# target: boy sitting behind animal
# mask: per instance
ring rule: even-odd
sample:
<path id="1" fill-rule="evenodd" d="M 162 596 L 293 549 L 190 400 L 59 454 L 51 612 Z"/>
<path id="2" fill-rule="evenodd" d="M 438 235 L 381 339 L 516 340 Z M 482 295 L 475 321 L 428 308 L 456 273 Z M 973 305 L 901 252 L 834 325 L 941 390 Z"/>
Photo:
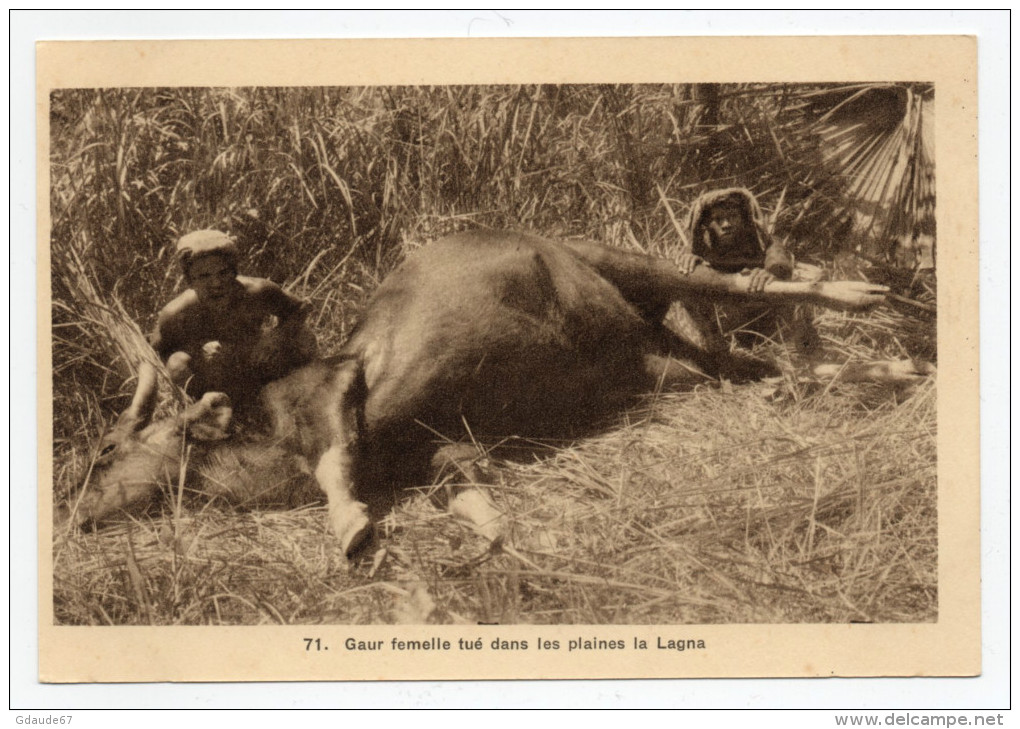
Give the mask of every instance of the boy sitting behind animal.
<path id="1" fill-rule="evenodd" d="M 160 310 L 150 342 L 167 366 L 171 379 L 194 398 L 211 391 L 226 392 L 237 405 L 251 400 L 263 384 L 283 376 L 314 358 L 316 350 L 315 336 L 305 325 L 306 305 L 269 280 L 238 275 L 238 251 L 234 238 L 218 230 L 201 230 L 182 236 L 177 245 L 177 254 L 188 288 Z"/>
<path id="2" fill-rule="evenodd" d="M 793 257 L 781 243 L 774 242 L 759 206 L 752 193 L 745 188 L 728 188 L 704 193 L 693 204 L 689 219 L 689 237 L 678 261 L 681 272 L 690 273 L 698 265 L 705 265 L 725 273 L 741 273 L 750 276 L 750 292 L 761 292 L 771 280 L 818 280 L 811 267 L 795 265 Z M 725 335 L 731 332 L 742 335 L 771 337 L 779 324 L 785 323 L 791 326 L 795 345 L 799 351 L 811 351 L 817 344 L 817 335 L 808 314 L 785 306 L 780 311 L 759 305 L 730 305 L 718 306 L 708 302 L 694 301 L 683 303 L 695 330 L 692 334 L 697 344 L 711 353 L 728 349 Z"/>

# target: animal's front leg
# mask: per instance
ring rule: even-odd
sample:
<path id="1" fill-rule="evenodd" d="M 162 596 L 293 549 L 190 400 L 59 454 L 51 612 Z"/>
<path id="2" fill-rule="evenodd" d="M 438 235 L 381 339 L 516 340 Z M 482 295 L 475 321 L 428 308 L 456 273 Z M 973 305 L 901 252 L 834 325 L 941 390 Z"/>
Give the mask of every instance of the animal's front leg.
<path id="1" fill-rule="evenodd" d="M 360 440 L 363 418 L 365 391 L 361 363 L 353 361 L 342 364 L 329 384 L 330 397 L 325 404 L 327 446 L 315 465 L 315 478 L 327 497 L 330 526 L 338 538 L 346 555 L 351 557 L 368 542 L 372 534 L 372 525 L 366 505 L 356 499 L 360 452 Z"/>
<path id="2" fill-rule="evenodd" d="M 348 444 L 339 443 L 329 447 L 319 460 L 315 470 L 316 479 L 327 497 L 330 526 L 338 538 L 346 556 L 351 557 L 367 544 L 372 535 L 372 525 L 366 505 L 354 498 L 354 455 Z"/>

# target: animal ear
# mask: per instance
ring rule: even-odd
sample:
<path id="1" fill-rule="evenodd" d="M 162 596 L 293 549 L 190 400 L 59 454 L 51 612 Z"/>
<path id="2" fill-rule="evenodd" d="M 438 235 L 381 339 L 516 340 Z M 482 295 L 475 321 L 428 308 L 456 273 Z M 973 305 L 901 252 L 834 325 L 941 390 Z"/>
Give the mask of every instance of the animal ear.
<path id="1" fill-rule="evenodd" d="M 230 424 L 232 416 L 232 409 L 230 399 L 226 394 L 211 392 L 205 394 L 202 399 L 188 407 L 184 412 L 180 420 L 180 427 L 187 430 L 188 435 L 193 439 L 204 441 L 221 440 L 228 437 Z"/>

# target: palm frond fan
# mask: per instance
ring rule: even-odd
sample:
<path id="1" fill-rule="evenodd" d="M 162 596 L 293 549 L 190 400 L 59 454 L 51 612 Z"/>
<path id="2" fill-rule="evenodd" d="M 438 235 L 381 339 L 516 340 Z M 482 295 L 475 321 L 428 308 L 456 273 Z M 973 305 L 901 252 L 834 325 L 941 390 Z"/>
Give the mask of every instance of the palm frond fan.
<path id="1" fill-rule="evenodd" d="M 842 180 L 842 201 L 840 213 L 850 217 L 849 242 L 855 250 L 869 258 L 907 268 L 934 268 L 935 228 L 935 194 L 933 120 L 934 88 L 928 84 L 862 84 L 801 92 L 803 113 L 814 117 L 813 128 L 821 141 L 823 159 L 831 165 L 831 172 Z"/>

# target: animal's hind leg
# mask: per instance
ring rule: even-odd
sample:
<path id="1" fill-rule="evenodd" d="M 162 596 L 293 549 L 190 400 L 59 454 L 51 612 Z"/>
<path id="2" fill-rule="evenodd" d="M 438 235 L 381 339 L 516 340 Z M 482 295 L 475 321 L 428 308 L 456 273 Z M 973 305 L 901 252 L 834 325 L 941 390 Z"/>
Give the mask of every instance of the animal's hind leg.
<path id="1" fill-rule="evenodd" d="M 324 404 L 329 437 L 326 449 L 319 458 L 314 470 L 316 480 L 327 497 L 330 526 L 338 538 L 346 555 L 350 557 L 367 544 L 372 535 L 372 525 L 366 505 L 355 498 L 360 452 L 360 438 L 365 396 L 363 377 L 360 363 L 351 361 L 338 368 L 330 385 L 330 389 L 335 398 Z"/>
<path id="2" fill-rule="evenodd" d="M 657 353 L 645 355 L 644 368 L 650 386 L 666 389 L 688 389 L 693 386 L 720 378 L 738 381 L 754 380 L 779 374 L 775 365 L 759 359 L 721 349 L 705 352 L 664 326 L 658 332 Z"/>
<path id="3" fill-rule="evenodd" d="M 435 493 L 437 500 L 457 519 L 468 524 L 478 532 L 493 542 L 503 536 L 505 529 L 505 517 L 492 503 L 488 496 L 479 485 L 485 483 L 487 479 L 478 463 L 480 455 L 478 449 L 470 444 L 450 444 L 440 448 L 432 458 L 431 465 L 433 480 L 438 486 Z"/>
<path id="4" fill-rule="evenodd" d="M 657 353 L 671 357 L 679 361 L 678 365 L 688 370 L 692 370 L 708 378 L 716 378 L 720 372 L 720 359 L 727 355 L 725 348 L 701 346 L 701 342 L 693 342 L 686 336 L 682 336 L 672 329 L 671 323 L 655 324 L 652 346 Z"/>
<path id="5" fill-rule="evenodd" d="M 751 277 L 738 274 L 726 274 L 699 264 L 690 274 L 682 274 L 671 262 L 583 241 L 567 241 L 562 244 L 570 249 L 608 281 L 612 282 L 625 298 L 633 304 L 650 319 L 657 319 L 653 314 L 663 313 L 672 301 L 711 300 L 750 300 L 768 303 L 812 303 L 849 311 L 864 311 L 884 301 L 888 288 L 863 282 L 843 281 L 828 282 L 770 281 L 762 291 L 750 291 Z"/>

